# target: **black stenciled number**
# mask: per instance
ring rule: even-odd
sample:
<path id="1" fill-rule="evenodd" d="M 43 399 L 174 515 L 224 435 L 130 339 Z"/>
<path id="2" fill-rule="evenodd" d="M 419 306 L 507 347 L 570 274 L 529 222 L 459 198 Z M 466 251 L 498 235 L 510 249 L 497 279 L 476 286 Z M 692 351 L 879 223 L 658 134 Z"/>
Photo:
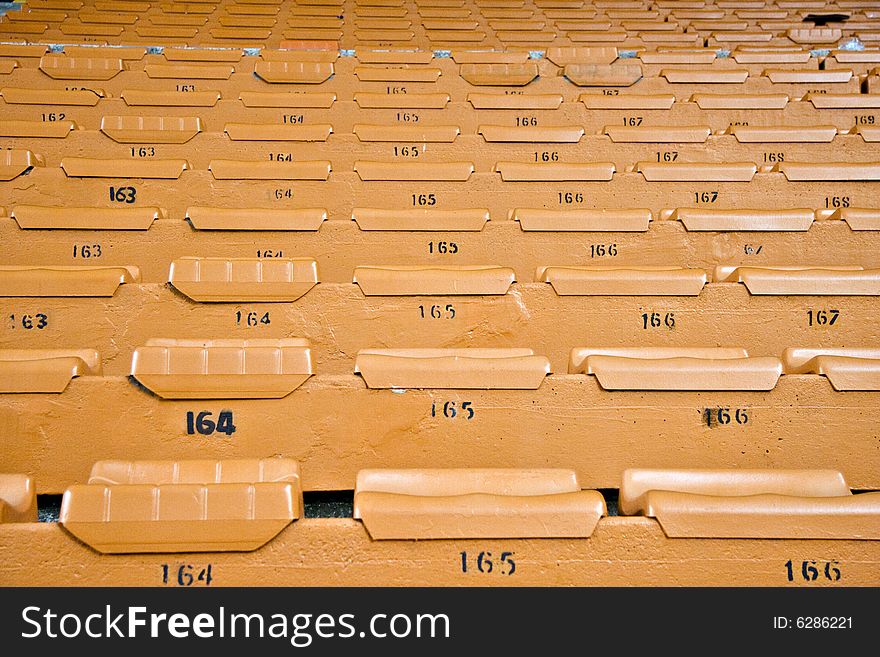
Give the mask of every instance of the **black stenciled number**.
<path id="1" fill-rule="evenodd" d="M 707 426 L 711 428 L 719 426 L 736 425 L 745 425 L 749 423 L 750 419 L 750 410 L 745 408 L 716 407 L 718 408 L 706 408 L 702 410 L 702 415 Z"/>
<path id="2" fill-rule="evenodd" d="M 213 567 L 211 563 L 203 567 L 185 563 L 183 564 L 162 564 L 162 581 L 164 585 L 168 585 L 185 587 L 189 587 L 200 584 L 206 586 L 210 586 L 213 580 Z"/>
<path id="3" fill-rule="evenodd" d="M 455 307 L 451 304 L 446 304 L 446 306 L 432 305 L 431 306 L 419 305 L 420 319 L 454 319 L 456 315 Z"/>
<path id="4" fill-rule="evenodd" d="M 256 327 L 270 325 L 271 323 L 269 312 L 266 312 L 261 315 L 259 311 L 246 311 L 238 310 L 235 314 L 237 325 L 252 327 Z"/>
<path id="5" fill-rule="evenodd" d="M 109 193 L 110 201 L 114 202 L 130 204 L 135 203 L 137 191 L 135 187 L 131 186 L 116 187 L 112 186 L 109 189 Z"/>
<path id="6" fill-rule="evenodd" d="M 832 209 L 850 207 L 852 202 L 850 196 L 825 196 L 825 208 Z"/>
<path id="7" fill-rule="evenodd" d="M 840 316 L 840 312 L 839 309 L 827 309 L 816 310 L 811 309 L 807 310 L 808 326 L 832 326 L 836 324 Z"/>
<path id="8" fill-rule="evenodd" d="M 605 257 L 614 257 L 618 255 L 618 247 L 616 243 L 612 243 L 608 244 L 590 244 L 590 258 Z"/>
<path id="9" fill-rule="evenodd" d="M 26 330 L 40 330 L 48 327 L 48 315 L 39 312 L 32 314 L 27 313 L 19 315 L 17 320 L 14 313 L 9 315 L 9 321 L 8 326 L 11 330 L 17 328 L 19 325 Z"/>
<path id="10" fill-rule="evenodd" d="M 668 329 L 674 329 L 676 323 L 675 316 L 673 312 L 662 313 L 658 312 L 650 312 L 641 314 L 641 317 L 644 331 L 652 328 L 659 328 L 664 327 Z"/>
<path id="11" fill-rule="evenodd" d="M 411 194 L 412 202 L 412 206 L 433 206 L 437 204 L 437 199 L 435 193 L 424 193 L 420 194 Z"/>
<path id="12" fill-rule="evenodd" d="M 827 561 L 823 562 L 815 560 L 804 560 L 799 563 L 789 559 L 785 564 L 787 578 L 790 583 L 795 581 L 814 582 L 822 578 L 828 581 L 835 582 L 842 580 L 842 566 L 839 561 L 835 560 Z"/>
<path id="13" fill-rule="evenodd" d="M 209 411 L 204 411 L 198 412 L 192 411 L 188 411 L 186 415 L 186 430 L 188 435 L 194 435 L 197 433 L 201 435 L 211 435 L 215 433 L 222 433 L 230 437 L 236 431 L 236 427 L 233 422 L 233 412 L 230 410 L 221 410 L 218 415 L 216 422 L 213 418 L 213 414 Z"/>
<path id="14" fill-rule="evenodd" d="M 432 402 L 431 416 L 436 417 L 440 416 L 452 419 L 459 417 L 468 420 L 473 419 L 475 415 L 475 410 L 472 401 L 462 401 L 458 407 L 455 401 L 437 402 L 437 401 Z"/>
<path id="15" fill-rule="evenodd" d="M 441 254 L 456 254 L 459 250 L 458 244 L 454 242 L 441 241 L 433 242 L 429 242 L 429 253 L 434 254 L 434 253 Z"/>
<path id="16" fill-rule="evenodd" d="M 461 571 L 463 573 L 478 573 L 487 575 L 494 574 L 505 576 L 512 576 L 516 571 L 516 564 L 514 558 L 514 553 L 510 551 L 504 551 L 496 558 L 491 551 L 479 551 L 474 559 L 465 551 L 459 552 Z"/>
<path id="17" fill-rule="evenodd" d="M 420 150 L 418 145 L 415 144 L 411 145 L 405 145 L 393 146 L 393 155 L 396 157 L 408 157 L 415 158 L 420 156 Z"/>
<path id="18" fill-rule="evenodd" d="M 558 192 L 558 202 L 561 204 L 566 204 L 566 205 L 584 202 L 584 194 L 581 192 Z"/>
<path id="19" fill-rule="evenodd" d="M 85 244 L 83 245 L 73 244 L 73 258 L 98 258 L 102 256 L 102 248 L 101 244 Z"/>

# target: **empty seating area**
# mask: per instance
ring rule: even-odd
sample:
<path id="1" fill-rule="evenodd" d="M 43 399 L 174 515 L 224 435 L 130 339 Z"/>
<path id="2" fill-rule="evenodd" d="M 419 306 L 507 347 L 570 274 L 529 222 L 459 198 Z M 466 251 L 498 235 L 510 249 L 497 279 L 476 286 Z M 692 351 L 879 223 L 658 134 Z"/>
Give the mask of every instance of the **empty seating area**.
<path id="1" fill-rule="evenodd" d="M 168 563 L 193 563 L 194 585 L 582 585 L 880 585 L 880 51 L 880 3 L 864 0 L 90 0 L 29 0 L 0 11 L 0 583 L 34 585 L 169 585 Z M 313 504 L 326 495 L 343 502 L 333 518 Z M 801 560 L 816 560 L 817 578 L 802 582 Z"/>

